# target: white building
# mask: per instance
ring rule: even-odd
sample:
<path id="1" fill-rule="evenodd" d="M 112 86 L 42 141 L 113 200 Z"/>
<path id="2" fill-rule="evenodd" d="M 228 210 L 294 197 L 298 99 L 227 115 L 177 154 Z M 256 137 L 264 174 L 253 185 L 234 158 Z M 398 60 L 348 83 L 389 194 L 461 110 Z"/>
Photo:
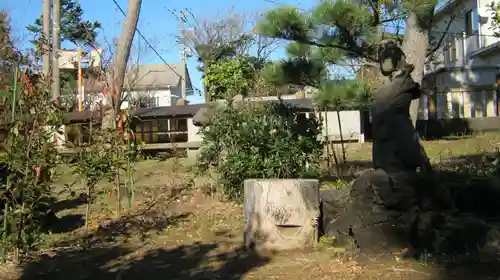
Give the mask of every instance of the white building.
<path id="1" fill-rule="evenodd" d="M 188 70 L 185 64 L 145 64 L 139 65 L 128 71 L 125 76 L 123 89 L 125 93 L 130 93 L 133 103 L 140 103 L 140 107 L 158 107 L 175 105 L 179 99 L 184 99 L 188 96 L 193 94 L 193 89 Z M 104 99 L 104 94 L 112 91 L 106 87 L 106 82 L 102 81 L 98 82 L 89 82 L 85 86 L 86 101 L 92 104 L 97 104 Z M 126 101 L 122 103 L 122 108 L 127 108 L 128 104 Z M 185 96 L 182 95 L 184 90 Z"/>
<path id="2" fill-rule="evenodd" d="M 427 118 L 430 114 L 439 119 L 444 118 L 464 118 L 497 116 L 498 100 L 494 89 L 495 77 L 500 69 L 500 41 L 491 28 L 491 12 L 488 7 L 492 0 L 448 0 L 436 9 L 434 25 L 431 35 L 431 47 L 443 37 L 443 41 L 439 48 L 435 51 L 433 59 L 426 64 L 424 86 L 432 92 L 429 98 L 425 97 L 421 99 L 421 118 Z"/>

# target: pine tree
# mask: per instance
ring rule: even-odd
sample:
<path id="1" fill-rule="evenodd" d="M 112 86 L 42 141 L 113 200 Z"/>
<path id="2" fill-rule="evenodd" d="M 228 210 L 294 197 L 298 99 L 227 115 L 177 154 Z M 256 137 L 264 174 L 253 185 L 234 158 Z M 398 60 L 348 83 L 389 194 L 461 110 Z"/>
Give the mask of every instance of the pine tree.
<path id="1" fill-rule="evenodd" d="M 76 45 L 87 46 L 94 46 L 97 38 L 99 28 L 101 28 L 101 24 L 97 21 L 91 21 L 83 19 L 84 12 L 77 0 L 61 0 L 61 27 L 60 31 L 61 37 L 61 42 L 68 41 Z M 35 20 L 34 24 L 26 26 L 27 30 L 35 34 L 35 39 L 31 41 L 36 45 L 39 45 L 41 39 L 42 29 L 42 15 L 37 19 Z"/>
<path id="2" fill-rule="evenodd" d="M 310 64 L 321 59 L 325 67 L 336 64 L 340 65 L 353 64 L 376 68 L 378 60 L 377 53 L 378 44 L 384 39 L 393 38 L 394 32 L 385 32 L 387 24 L 393 27 L 405 19 L 405 30 L 403 46 L 403 50 L 406 54 L 408 62 L 414 64 L 415 70 L 412 75 L 416 82 L 422 82 L 424 63 L 428 54 L 429 36 L 436 0 L 405 0 L 401 1 L 379 0 L 323 0 L 310 11 L 304 11 L 292 6 L 278 8 L 270 11 L 264 20 L 259 23 L 258 30 L 261 34 L 271 37 L 284 39 L 299 45 L 296 49 L 305 49 L 317 59 L 310 60 L 299 56 L 299 60 L 306 61 Z M 415 122 L 418 112 L 418 99 L 412 106 L 410 113 Z"/>
<path id="3" fill-rule="evenodd" d="M 60 34 L 61 42 L 70 42 L 80 47 L 89 47 L 92 49 L 96 48 L 96 42 L 99 28 L 101 28 L 101 24 L 97 21 L 91 21 L 83 19 L 84 12 L 78 1 L 79 0 L 61 0 L 61 25 Z M 64 96 L 65 103 L 69 110 L 76 108 L 76 101 L 73 97 L 74 90 L 76 86 L 77 75 L 76 71 L 60 71 L 61 87 L 61 95 Z M 32 24 L 26 27 L 27 30 L 34 34 L 34 39 L 30 41 L 36 46 L 36 50 L 35 55 L 42 55 L 42 43 L 44 39 L 42 36 L 43 24 L 43 15 L 39 15 L 41 16 Z M 51 38 L 46 38 L 48 44 L 51 42 Z"/>
<path id="4" fill-rule="evenodd" d="M 13 41 L 11 35 L 11 29 L 8 15 L 5 11 L 0 11 L 0 46 L 2 46 L 0 49 L 0 92 L 3 91 L 11 85 L 14 71 L 14 62 L 20 62 L 21 58 L 22 58 L 20 54 L 16 49 Z"/>

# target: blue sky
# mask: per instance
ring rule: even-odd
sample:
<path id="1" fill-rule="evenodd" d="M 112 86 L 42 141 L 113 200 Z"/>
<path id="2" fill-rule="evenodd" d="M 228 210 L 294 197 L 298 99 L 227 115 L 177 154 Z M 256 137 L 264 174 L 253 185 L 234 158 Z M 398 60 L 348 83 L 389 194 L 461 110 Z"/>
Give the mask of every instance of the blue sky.
<path id="1" fill-rule="evenodd" d="M 179 63 L 180 59 L 179 48 L 175 39 L 178 34 L 178 23 L 176 19 L 168 10 L 190 9 L 198 19 L 215 19 L 224 17 L 231 8 L 236 12 L 253 13 L 281 5 L 295 5 L 303 9 L 310 9 L 317 0 L 207 0 L 187 0 L 183 1 L 163 0 L 143 0 L 139 24 L 139 29 L 168 63 Z M 114 35 L 118 36 L 121 29 L 121 23 L 125 17 L 117 11 L 112 0 L 79 0 L 85 12 L 85 19 L 101 21 L 103 28 L 100 35 L 100 41 L 106 49 L 104 38 L 111 40 Z M 25 26 L 32 23 L 40 14 L 42 6 L 42 0 L 0 0 L 0 9 L 7 10 L 11 16 L 11 23 L 16 39 L 22 42 L 27 46 L 29 45 L 30 34 L 25 30 Z M 202 88 L 201 74 L 196 69 L 196 60 L 192 58 L 187 62 L 193 84 L 198 90 Z M 141 63 L 163 63 L 151 50 L 144 50 L 140 56 Z M 194 96 L 189 99 L 194 103 L 202 102 L 202 96 Z M 121 7 L 126 11 L 127 0 L 117 0 Z M 272 58 L 283 58 L 283 51 L 278 51 Z M 142 45 L 142 49 L 147 48 Z"/>

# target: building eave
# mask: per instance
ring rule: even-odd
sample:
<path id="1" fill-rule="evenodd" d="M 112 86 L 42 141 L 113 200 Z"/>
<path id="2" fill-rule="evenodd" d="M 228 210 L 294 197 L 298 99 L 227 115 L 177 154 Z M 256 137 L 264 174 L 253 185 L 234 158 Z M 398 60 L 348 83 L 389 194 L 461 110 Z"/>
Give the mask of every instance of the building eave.
<path id="1" fill-rule="evenodd" d="M 500 66 L 485 65 L 483 66 L 472 66 L 474 67 L 466 66 L 448 66 L 440 67 L 431 72 L 424 74 L 424 78 L 432 75 L 446 72 L 463 71 L 485 70 L 500 70 Z"/>
<path id="2" fill-rule="evenodd" d="M 130 89 L 130 91 L 156 91 L 165 90 L 169 90 L 177 86 L 175 85 L 154 85 L 148 86 L 144 85 L 146 86 L 137 86 Z"/>
<path id="3" fill-rule="evenodd" d="M 463 2 L 460 0 L 447 0 L 447 2 L 435 10 L 434 15 L 434 20 L 438 20 L 442 17 L 453 12 L 454 8 L 455 8 L 460 4 Z"/>
<path id="4" fill-rule="evenodd" d="M 500 49 L 500 41 L 495 43 L 494 43 L 484 47 L 478 49 L 469 53 L 469 57 L 474 57 L 478 56 L 485 55 L 493 51 L 498 50 Z"/>

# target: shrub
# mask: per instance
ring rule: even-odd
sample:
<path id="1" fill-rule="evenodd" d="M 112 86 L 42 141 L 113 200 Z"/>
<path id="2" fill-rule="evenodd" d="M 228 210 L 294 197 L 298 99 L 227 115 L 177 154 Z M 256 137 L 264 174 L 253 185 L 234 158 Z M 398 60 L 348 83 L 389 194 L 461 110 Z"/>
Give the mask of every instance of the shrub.
<path id="1" fill-rule="evenodd" d="M 198 166 L 203 172 L 213 167 L 219 175 L 220 182 L 224 192 L 232 198 L 239 198 L 242 194 L 244 180 L 250 178 L 278 178 L 282 179 L 291 178 L 309 178 L 318 176 L 320 158 L 322 151 L 322 145 L 319 135 L 321 131 L 319 122 L 314 118 L 307 118 L 296 108 L 280 103 L 259 104 L 253 103 L 239 103 L 238 106 L 232 105 L 217 109 L 213 108 L 209 118 L 208 125 L 203 126 L 200 133 L 203 137 L 202 149 Z"/>
<path id="2" fill-rule="evenodd" d="M 127 148 L 123 144 L 123 135 L 117 131 L 112 129 L 102 129 L 91 131 L 90 139 L 90 143 L 80 146 L 76 163 L 72 165 L 74 174 L 79 175 L 82 180 L 86 190 L 85 230 L 87 233 L 90 216 L 90 205 L 96 201 L 97 196 L 105 192 L 107 190 L 97 185 L 103 179 L 113 180 L 120 171 L 126 168 L 127 154 Z M 115 185 L 117 192 L 117 211 L 121 212 L 120 197 L 120 185 Z"/>
<path id="3" fill-rule="evenodd" d="M 2 257 L 5 261 L 6 253 L 14 251 L 14 259 L 19 259 L 19 254 L 33 247 L 44 229 L 44 223 L 49 217 L 49 208 L 48 204 L 52 199 L 51 180 L 55 174 L 58 153 L 51 143 L 51 139 L 62 119 L 61 113 L 52 102 L 50 93 L 43 88 L 39 88 L 33 76 L 25 73 L 19 75 L 26 80 L 31 79 L 35 81 L 27 85 L 22 79 L 21 82 L 15 81 L 15 85 L 1 114 L 2 122 L 9 130 L 6 146 L 6 152 L 2 157 L 3 172 L 0 176 L 0 232 L 2 236 Z M 13 71 L 16 75 L 19 71 Z"/>

